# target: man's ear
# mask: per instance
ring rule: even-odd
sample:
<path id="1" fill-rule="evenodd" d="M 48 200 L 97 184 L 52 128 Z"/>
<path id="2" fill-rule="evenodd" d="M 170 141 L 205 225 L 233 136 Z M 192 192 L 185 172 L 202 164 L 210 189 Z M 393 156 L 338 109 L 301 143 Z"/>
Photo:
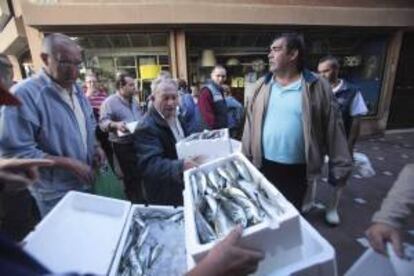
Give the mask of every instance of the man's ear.
<path id="1" fill-rule="evenodd" d="M 293 50 L 289 53 L 291 56 L 291 61 L 295 60 L 296 59 L 297 61 L 298 55 L 298 50 Z"/>
<path id="2" fill-rule="evenodd" d="M 49 55 L 45 53 L 41 53 L 40 56 L 45 66 L 48 66 L 48 62 L 49 64 L 48 59 Z"/>

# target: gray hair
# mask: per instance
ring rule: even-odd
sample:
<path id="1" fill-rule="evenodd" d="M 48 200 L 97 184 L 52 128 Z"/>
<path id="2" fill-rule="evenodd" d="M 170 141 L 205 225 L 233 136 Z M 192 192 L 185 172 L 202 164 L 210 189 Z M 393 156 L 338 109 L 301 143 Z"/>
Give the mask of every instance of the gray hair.
<path id="1" fill-rule="evenodd" d="M 45 53 L 51 55 L 55 55 L 56 45 L 65 45 L 78 47 L 80 50 L 80 46 L 75 42 L 68 36 L 60 33 L 51 33 L 44 38 L 42 42 L 42 53 Z"/>
<path id="2" fill-rule="evenodd" d="M 170 73 L 162 73 L 166 71 L 164 71 L 160 73 L 160 74 L 157 78 L 152 81 L 151 86 L 151 91 L 153 95 L 164 87 L 173 87 L 177 92 L 178 94 L 178 86 L 177 82 L 173 79 L 171 77 Z"/>
<path id="3" fill-rule="evenodd" d="M 0 82 L 8 88 L 12 85 L 13 69 L 9 59 L 8 59 L 7 55 L 1 54 L 0 55 Z"/>

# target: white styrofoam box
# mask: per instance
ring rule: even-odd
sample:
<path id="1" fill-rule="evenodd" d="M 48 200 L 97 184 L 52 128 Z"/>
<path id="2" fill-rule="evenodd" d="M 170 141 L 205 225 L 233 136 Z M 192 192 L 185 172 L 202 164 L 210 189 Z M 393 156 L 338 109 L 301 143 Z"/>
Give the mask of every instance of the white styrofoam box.
<path id="1" fill-rule="evenodd" d="M 274 265 L 279 262 L 276 257 L 279 257 L 278 252 L 283 251 L 284 258 L 296 258 L 297 253 L 295 250 L 300 247 L 303 242 L 301 232 L 301 225 L 299 219 L 299 213 L 290 202 L 288 202 L 280 192 L 250 163 L 244 155 L 240 153 L 234 153 L 227 157 L 219 159 L 184 172 L 185 189 L 183 194 L 184 200 L 184 209 L 187 252 L 193 257 L 196 262 L 206 255 L 215 242 L 201 244 L 198 237 L 194 217 L 194 209 L 190 180 L 190 175 L 197 170 L 200 169 L 206 173 L 218 166 L 234 159 L 238 159 L 245 163 L 255 181 L 260 183 L 264 190 L 285 208 L 285 213 L 282 215 L 277 223 L 265 221 L 245 229 L 240 243 L 250 248 L 254 248 L 265 252 L 269 255 L 261 265 L 261 273 L 265 274 L 274 270 Z"/>
<path id="2" fill-rule="evenodd" d="M 334 248 L 328 242 L 302 217 L 300 217 L 300 227 L 301 243 L 294 246 L 291 246 L 289 241 L 285 241 L 285 237 L 290 235 L 289 228 L 280 227 L 273 237 L 271 245 L 274 249 L 272 253 L 266 252 L 265 259 L 259 263 L 258 269 L 253 275 L 267 275 L 282 276 L 286 275 L 305 276 L 337 276 L 337 267 Z M 188 270 L 192 269 L 197 263 L 191 254 L 187 251 L 187 258 Z M 365 275 L 369 276 L 371 274 L 353 274 L 352 276 L 361 275 Z M 243 233 L 242 238 L 247 234 Z"/>
<path id="3" fill-rule="evenodd" d="M 240 141 L 233 139 L 229 139 L 231 140 L 232 152 L 232 153 L 237 152 L 241 152 L 242 150 L 242 143 Z"/>
<path id="4" fill-rule="evenodd" d="M 82 273 L 90 273 L 101 275 L 108 273 L 115 253 L 118 247 L 121 236 L 132 204 L 126 201 L 113 199 L 72 191 L 67 194 L 36 227 L 26 238 L 24 248 L 28 252 L 53 272 L 56 273 L 75 272 Z"/>
<path id="5" fill-rule="evenodd" d="M 372 248 L 368 248 L 365 252 L 351 267 L 345 274 L 345 276 L 361 276 L 359 275 L 368 276 L 397 276 L 391 263 L 388 258 L 380 254 L 375 252 Z"/>
<path id="6" fill-rule="evenodd" d="M 363 255 L 359 258 L 345 274 L 345 276 L 355 276 L 359 275 L 370 276 L 410 276 L 414 274 L 414 260 L 407 260 L 403 258 L 399 258 L 395 253 L 392 247 L 391 243 L 387 243 L 387 253 L 389 257 L 387 257 L 376 252 L 371 248 L 367 249 Z M 414 252 L 414 246 L 405 243 L 403 247 L 406 255 L 412 257 L 407 253 Z"/>
<path id="7" fill-rule="evenodd" d="M 111 276 L 117 275 L 117 273 L 122 255 L 130 228 L 132 224 L 132 218 L 136 209 L 146 209 L 157 210 L 165 212 L 169 212 L 171 213 L 176 212 L 183 209 L 181 208 L 183 207 L 163 206 L 151 206 L 137 205 L 133 205 L 126 221 L 126 223 L 119 245 L 118 249 L 115 254 L 112 267 L 108 275 Z M 171 254 L 175 254 L 177 252 L 171 252 Z M 183 230 L 183 237 L 184 235 L 184 228 Z M 178 251 L 181 248 L 177 248 Z"/>
<path id="8" fill-rule="evenodd" d="M 190 141 L 182 140 L 176 143 L 176 148 L 178 159 L 182 159 L 191 158 L 198 156 L 203 156 L 203 164 L 212 160 L 226 156 L 233 152 L 233 144 L 230 139 L 228 135 L 228 129 L 222 129 L 221 131 L 226 134 L 219 138 L 211 139 L 206 139 L 194 140 Z"/>

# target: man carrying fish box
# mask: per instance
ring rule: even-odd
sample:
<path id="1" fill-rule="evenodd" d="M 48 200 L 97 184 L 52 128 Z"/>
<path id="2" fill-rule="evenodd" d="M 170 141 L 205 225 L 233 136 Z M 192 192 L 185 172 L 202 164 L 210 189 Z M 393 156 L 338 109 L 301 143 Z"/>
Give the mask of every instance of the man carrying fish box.
<path id="1" fill-rule="evenodd" d="M 193 167 L 197 165 L 199 157 L 191 159 L 182 160 L 178 160 L 175 144 L 186 136 L 186 132 L 177 114 L 177 108 L 179 100 L 177 83 L 166 74 L 160 76 L 152 82 L 151 86 L 153 103 L 144 119 L 138 126 L 135 135 L 135 144 L 138 162 L 138 169 L 141 171 L 147 198 L 149 204 L 168 205 L 178 206 L 183 204 L 182 192 L 184 187 L 183 180 L 183 171 Z"/>
<path id="2" fill-rule="evenodd" d="M 316 176 L 320 174 L 325 154 L 329 156 L 330 180 L 338 185 L 344 185 L 352 169 L 352 161 L 348 147 L 340 112 L 328 82 L 314 74 L 304 68 L 304 44 L 301 36 L 294 33 L 283 34 L 274 40 L 270 47 L 269 60 L 270 72 L 258 81 L 257 86 L 247 110 L 247 116 L 242 141 L 242 151 L 263 173 L 265 177 L 277 187 L 281 192 L 294 206 L 300 210 L 306 191 L 308 183 L 312 183 Z"/>
<path id="3" fill-rule="evenodd" d="M 2 157 L 31 158 L 43 158 L 52 160 L 56 163 L 54 167 L 43 168 L 39 170 L 40 177 L 29 189 L 34 197 L 42 216 L 46 215 L 69 190 L 89 191 L 94 180 L 94 173 L 93 166 L 97 166 L 104 157 L 103 151 L 98 147 L 95 138 L 95 120 L 91 106 L 81 89 L 75 84 L 81 62 L 81 48 L 68 37 L 62 34 L 51 34 L 43 39 L 41 58 L 44 64 L 43 70 L 38 74 L 12 87 L 12 91 L 23 104 L 18 107 L 4 106 L 1 111 L 0 122 L 0 153 Z"/>

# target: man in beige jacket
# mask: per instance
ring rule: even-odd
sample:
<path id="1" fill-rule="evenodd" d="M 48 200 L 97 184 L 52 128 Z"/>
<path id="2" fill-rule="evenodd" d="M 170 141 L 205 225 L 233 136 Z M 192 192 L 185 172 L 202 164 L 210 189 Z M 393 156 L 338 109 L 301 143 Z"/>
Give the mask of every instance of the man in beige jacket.
<path id="1" fill-rule="evenodd" d="M 367 231 L 366 233 L 371 245 L 377 252 L 385 254 L 385 243 L 390 241 L 396 254 L 401 257 L 403 256 L 403 252 L 400 229 L 403 225 L 405 221 L 412 213 L 414 209 L 414 163 L 405 166 L 399 175 L 397 180 L 383 201 L 379 211 L 375 213 L 372 219 L 373 223 Z"/>
<path id="2" fill-rule="evenodd" d="M 281 192 L 296 208 L 300 209 L 308 184 L 312 182 L 320 173 L 325 153 L 330 157 L 330 181 L 336 185 L 344 185 L 352 168 L 352 159 L 348 149 L 341 115 L 328 82 L 315 75 L 304 68 L 304 46 L 302 38 L 297 34 L 291 33 L 282 35 L 274 40 L 270 48 L 269 59 L 270 73 L 258 81 L 258 86 L 247 108 L 247 116 L 242 141 L 242 148 L 243 152 Z"/>

